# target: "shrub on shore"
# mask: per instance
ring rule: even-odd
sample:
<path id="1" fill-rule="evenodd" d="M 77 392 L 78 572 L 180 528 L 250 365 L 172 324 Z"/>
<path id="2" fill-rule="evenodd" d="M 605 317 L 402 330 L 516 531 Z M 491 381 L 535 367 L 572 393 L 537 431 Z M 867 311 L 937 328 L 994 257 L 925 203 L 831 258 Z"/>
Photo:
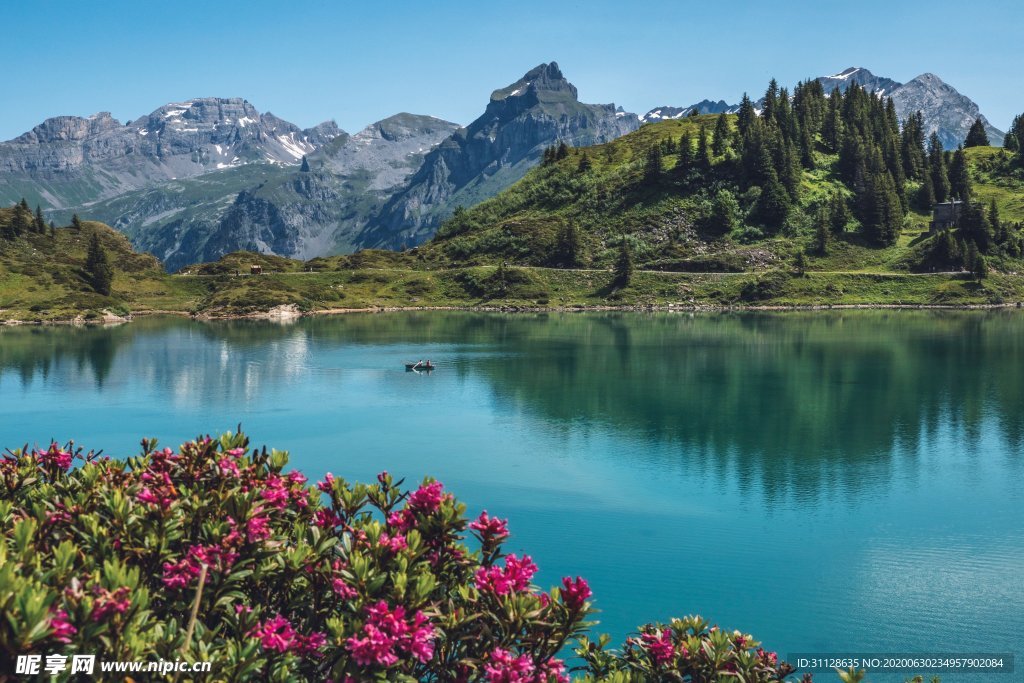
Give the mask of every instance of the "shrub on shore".
<path id="1" fill-rule="evenodd" d="M 217 439 L 199 438 L 174 451 L 143 439 L 141 456 L 116 461 L 70 445 L 10 451 L 0 460 L 0 617 L 0 670 L 13 671 L 16 655 L 34 653 L 96 654 L 100 660 L 212 661 L 214 680 L 475 681 L 542 683 L 570 680 L 561 654 L 576 641 L 581 671 L 589 680 L 717 680 L 721 674 L 756 681 L 780 681 L 793 670 L 747 635 L 719 630 L 698 617 L 645 626 L 618 651 L 608 650 L 606 636 L 592 643 L 585 635 L 592 609 L 587 581 L 566 576 L 560 586 L 544 592 L 532 583 L 537 567 L 530 557 L 504 553 L 508 522 L 482 513 L 470 521 L 464 508 L 439 482 L 428 480 L 410 491 L 384 471 L 373 484 L 350 483 L 330 475 L 313 487 L 299 471 L 285 472 L 286 452 L 250 449 L 246 435 L 229 433 Z"/>

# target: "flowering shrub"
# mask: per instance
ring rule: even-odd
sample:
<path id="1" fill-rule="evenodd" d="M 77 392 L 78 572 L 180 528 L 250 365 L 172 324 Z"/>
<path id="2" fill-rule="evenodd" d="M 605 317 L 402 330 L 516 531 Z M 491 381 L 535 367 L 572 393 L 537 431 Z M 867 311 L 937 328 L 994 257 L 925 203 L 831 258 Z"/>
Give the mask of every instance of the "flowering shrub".
<path id="1" fill-rule="evenodd" d="M 121 461 L 53 444 L 46 450 L 9 451 L 0 462 L 0 613 L 0 671 L 12 671 L 15 654 L 88 653 L 110 660 L 176 659 L 213 662 L 216 679 L 306 680 L 350 682 L 373 680 L 480 681 L 512 683 L 547 683 L 569 681 L 562 655 L 570 642 L 579 638 L 579 656 L 590 678 L 609 680 L 715 680 L 721 672 L 749 681 L 779 681 L 792 670 L 746 636 L 709 629 L 698 617 L 645 628 L 617 654 L 583 637 L 591 607 L 591 590 L 583 578 L 564 577 L 562 585 L 543 592 L 532 583 L 538 568 L 531 558 L 501 552 L 509 533 L 507 522 L 484 513 L 470 522 L 462 505 L 438 482 L 429 480 L 410 492 L 385 472 L 372 484 L 352 484 L 330 475 L 312 487 L 298 471 L 285 472 L 286 452 L 249 449 L 245 435 L 229 433 L 218 439 L 202 438 L 182 445 L 177 452 L 143 439 L 141 455 Z"/>

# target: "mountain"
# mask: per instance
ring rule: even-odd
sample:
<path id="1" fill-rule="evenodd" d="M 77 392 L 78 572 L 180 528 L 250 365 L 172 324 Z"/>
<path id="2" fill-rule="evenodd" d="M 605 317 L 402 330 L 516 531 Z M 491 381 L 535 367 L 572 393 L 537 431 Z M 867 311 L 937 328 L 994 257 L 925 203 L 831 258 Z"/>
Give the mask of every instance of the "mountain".
<path id="1" fill-rule="evenodd" d="M 852 84 L 856 84 L 877 95 L 882 96 L 891 93 L 902 85 L 889 78 L 876 76 L 867 69 L 860 67 L 850 67 L 835 75 L 819 77 L 815 79 L 822 85 L 826 96 L 836 89 L 845 92 Z"/>
<path id="2" fill-rule="evenodd" d="M 0 143 L 0 201 L 12 201 L 23 196 L 55 209 L 79 206 L 171 180 L 187 178 L 251 163 L 294 165 L 326 143 L 343 134 L 333 122 L 325 122 L 311 129 L 302 129 L 269 113 L 262 114 L 242 98 L 200 98 L 180 103 L 167 104 L 134 121 L 122 124 L 105 111 L 86 118 L 71 116 L 52 117 L 14 140 Z"/>
<path id="3" fill-rule="evenodd" d="M 304 259 L 359 248 L 359 236 L 368 219 L 419 166 L 428 151 L 459 128 L 456 124 L 431 117 L 404 113 L 384 119 L 351 136 L 343 133 L 333 136 L 307 157 L 308 171 L 301 170 L 301 166 L 264 163 L 239 166 L 130 193 L 89 206 L 90 215 L 128 233 L 137 247 L 159 256 L 172 271 L 195 262 L 212 261 L 229 252 L 247 250 Z"/>
<path id="4" fill-rule="evenodd" d="M 652 109 L 640 118 L 642 123 L 651 123 L 664 120 L 678 119 L 695 114 L 700 115 L 706 114 L 735 113 L 739 110 L 739 105 L 731 105 L 722 100 L 716 102 L 706 99 L 686 107 L 679 107 L 665 106 Z"/>
<path id="5" fill-rule="evenodd" d="M 465 128 L 457 131 L 426 155 L 422 166 L 373 219 L 361 239 L 362 246 L 395 247 L 420 243 L 433 234 L 440 222 L 459 206 L 471 206 L 496 194 L 519 179 L 540 160 L 544 148 L 562 141 L 571 146 L 593 145 L 609 141 L 636 129 L 640 125 L 637 115 L 617 110 L 613 104 L 597 105 L 578 102 L 577 88 L 565 78 L 555 62 L 537 66 L 515 82 L 493 92 L 484 113 Z"/>
<path id="6" fill-rule="evenodd" d="M 926 135 L 936 131 L 947 150 L 963 144 L 970 127 L 979 116 L 986 128 L 991 146 L 1002 146 L 1004 138 L 1004 133 L 992 126 L 980 112 L 978 105 L 933 74 L 925 73 L 900 86 L 890 93 L 896 107 L 897 112 L 901 117 L 915 111 L 921 111 L 924 116 Z"/>
<path id="7" fill-rule="evenodd" d="M 968 130 L 977 117 L 981 117 L 993 146 L 1002 146 L 1004 133 L 990 124 L 980 112 L 978 105 L 933 74 L 923 74 L 904 84 L 883 76 L 877 76 L 864 67 L 850 67 L 834 75 L 818 77 L 814 79 L 821 84 L 826 95 L 837 89 L 844 93 L 853 83 L 879 96 L 891 97 L 901 120 L 916 111 L 921 111 L 924 117 L 926 136 L 936 131 L 946 149 L 954 149 L 965 141 Z M 704 100 L 689 107 L 666 106 L 653 109 L 641 118 L 642 122 L 648 123 L 687 116 L 694 111 L 699 114 L 736 113 L 739 105 L 728 105 L 723 101 L 715 102 Z M 759 110 L 763 102 L 763 98 L 754 105 Z"/>

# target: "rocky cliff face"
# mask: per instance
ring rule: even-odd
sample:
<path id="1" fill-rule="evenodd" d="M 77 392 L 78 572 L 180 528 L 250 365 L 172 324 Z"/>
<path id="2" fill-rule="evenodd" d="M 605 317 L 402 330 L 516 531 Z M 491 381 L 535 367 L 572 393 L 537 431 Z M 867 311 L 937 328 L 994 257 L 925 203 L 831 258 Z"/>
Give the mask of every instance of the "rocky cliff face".
<path id="1" fill-rule="evenodd" d="M 435 118 L 403 113 L 375 123 L 351 137 L 344 133 L 333 137 L 307 158 L 309 170 L 277 164 L 248 164 L 130 194 L 90 207 L 90 215 L 110 220 L 112 225 L 129 233 L 137 247 L 159 256 L 172 271 L 195 262 L 214 260 L 229 252 L 243 249 L 304 259 L 359 248 L 359 237 L 370 215 L 418 168 L 427 152 L 458 129 L 458 125 Z"/>
<path id="2" fill-rule="evenodd" d="M 442 220 L 459 205 L 469 206 L 494 195 L 520 178 L 539 160 L 545 147 L 562 141 L 575 147 L 606 142 L 636 129 L 640 125 L 637 116 L 616 109 L 614 105 L 593 105 L 579 102 L 577 90 L 563 75 L 555 62 L 538 66 L 510 85 L 493 92 L 484 113 L 467 127 L 457 131 L 427 155 L 422 166 L 371 222 L 359 239 L 363 246 L 394 247 L 419 243 L 431 236 Z"/>
<path id="3" fill-rule="evenodd" d="M 933 74 L 925 73 L 890 92 L 898 114 L 903 117 L 915 111 L 922 111 L 927 135 L 936 131 L 945 148 L 952 149 L 963 143 L 971 126 L 979 116 L 982 120 L 988 133 L 990 144 L 1000 147 L 1003 143 L 1004 133 L 992 126 L 980 112 L 978 105 Z"/>
<path id="4" fill-rule="evenodd" d="M 262 114 L 241 98 L 202 98 L 163 106 L 133 122 L 122 124 L 104 112 L 87 118 L 66 116 L 49 119 L 16 139 L 0 144 L 0 200 L 12 200 L 23 194 L 35 195 L 52 208 L 64 208 L 109 197 L 174 179 L 186 178 L 249 163 L 299 164 L 300 159 L 344 133 L 331 121 L 306 131 L 269 113 Z"/>

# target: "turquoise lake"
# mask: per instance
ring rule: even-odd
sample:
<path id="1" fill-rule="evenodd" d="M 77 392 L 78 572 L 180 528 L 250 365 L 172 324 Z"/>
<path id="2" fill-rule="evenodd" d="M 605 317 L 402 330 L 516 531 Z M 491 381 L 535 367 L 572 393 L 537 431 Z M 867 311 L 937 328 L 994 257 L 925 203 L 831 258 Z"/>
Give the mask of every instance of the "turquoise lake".
<path id="1" fill-rule="evenodd" d="M 434 475 L 470 507 L 511 519 L 510 551 L 528 552 L 541 568 L 538 583 L 546 588 L 570 573 L 591 579 L 603 630 L 619 641 L 641 622 L 694 613 L 753 634 L 781 654 L 804 652 L 1024 652 L 1024 316 L 1017 312 L 853 311 L 773 314 L 552 314 L 404 313 L 311 318 L 289 324 L 145 319 L 115 328 L 0 328 L 0 447 L 68 440 L 118 456 L 134 454 L 143 435 L 173 446 L 194 435 L 244 428 L 257 443 L 291 451 L 291 463 L 316 479 L 328 471 L 352 480 L 370 480 L 382 469 L 411 480 Z M 406 372 L 402 363 L 424 357 L 437 363 L 431 375 Z"/>

